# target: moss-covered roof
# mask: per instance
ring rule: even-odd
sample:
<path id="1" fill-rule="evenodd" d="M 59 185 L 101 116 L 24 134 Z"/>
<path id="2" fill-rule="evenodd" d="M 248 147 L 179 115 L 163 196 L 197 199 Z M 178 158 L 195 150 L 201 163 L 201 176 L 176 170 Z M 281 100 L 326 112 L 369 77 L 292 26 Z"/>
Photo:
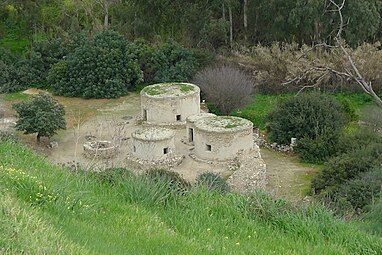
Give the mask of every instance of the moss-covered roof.
<path id="1" fill-rule="evenodd" d="M 141 95 L 143 95 L 153 97 L 175 97 L 188 95 L 201 92 L 200 91 L 200 89 L 196 85 L 188 83 L 158 83 L 160 84 L 156 84 L 148 86 L 143 89 L 142 88 Z"/>
<path id="2" fill-rule="evenodd" d="M 207 131 L 216 132 L 235 132 L 248 129 L 252 129 L 253 127 L 253 123 L 249 120 L 238 117 L 228 116 L 214 116 L 216 117 L 212 117 L 202 118 L 200 119 L 195 122 L 195 126 L 200 129 Z"/>
<path id="3" fill-rule="evenodd" d="M 132 137 L 136 139 L 148 141 L 158 141 L 163 140 L 170 139 L 175 136 L 175 131 L 168 129 L 160 127 L 147 127 L 149 128 L 145 128 L 139 129 L 132 133 Z"/>
<path id="4" fill-rule="evenodd" d="M 186 121 L 192 123 L 193 123 L 203 118 L 215 117 L 216 115 L 211 113 L 207 113 L 203 112 L 204 113 L 195 114 L 188 117 L 187 117 Z"/>

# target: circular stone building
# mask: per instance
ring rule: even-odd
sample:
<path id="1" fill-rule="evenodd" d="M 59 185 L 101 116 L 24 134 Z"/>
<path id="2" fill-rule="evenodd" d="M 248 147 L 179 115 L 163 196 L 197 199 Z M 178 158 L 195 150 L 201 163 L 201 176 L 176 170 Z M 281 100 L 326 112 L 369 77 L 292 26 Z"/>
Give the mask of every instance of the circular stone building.
<path id="1" fill-rule="evenodd" d="M 194 135 L 195 155 L 199 158 L 212 161 L 224 161 L 233 159 L 239 151 L 248 152 L 253 148 L 253 124 L 248 120 L 239 117 L 223 116 L 217 116 L 213 117 L 201 118 L 194 123 Z"/>
<path id="2" fill-rule="evenodd" d="M 210 117 L 214 117 L 217 115 L 210 113 L 200 113 L 198 114 L 192 115 L 187 118 L 186 121 L 186 137 L 188 142 L 193 143 L 194 141 L 195 133 L 195 122 L 201 119 Z"/>
<path id="3" fill-rule="evenodd" d="M 143 120 L 150 124 L 184 124 L 187 117 L 191 115 L 198 114 L 200 111 L 200 90 L 198 86 L 188 83 L 159 83 L 161 84 L 156 84 L 145 87 L 141 92 L 141 115 Z"/>
<path id="4" fill-rule="evenodd" d="M 169 129 L 156 127 L 150 127 L 139 129 L 132 133 L 132 145 L 133 155 L 138 158 L 143 160 L 150 161 L 160 161 L 166 159 L 170 152 L 175 153 L 175 146 L 174 142 L 175 132 Z"/>

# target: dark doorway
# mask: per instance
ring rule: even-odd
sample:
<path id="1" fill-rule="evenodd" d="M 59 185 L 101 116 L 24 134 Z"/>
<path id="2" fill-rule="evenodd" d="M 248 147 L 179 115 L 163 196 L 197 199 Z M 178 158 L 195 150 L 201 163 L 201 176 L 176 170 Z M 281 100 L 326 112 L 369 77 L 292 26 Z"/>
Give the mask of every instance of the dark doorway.
<path id="1" fill-rule="evenodd" d="M 194 135 L 193 128 L 189 128 L 189 142 L 193 142 L 194 140 Z"/>
<path id="2" fill-rule="evenodd" d="M 144 110 L 143 115 L 143 121 L 147 121 L 147 117 L 148 113 L 147 115 L 147 110 Z"/>
<path id="3" fill-rule="evenodd" d="M 181 115 L 176 115 L 176 119 L 177 121 L 181 121 Z"/>

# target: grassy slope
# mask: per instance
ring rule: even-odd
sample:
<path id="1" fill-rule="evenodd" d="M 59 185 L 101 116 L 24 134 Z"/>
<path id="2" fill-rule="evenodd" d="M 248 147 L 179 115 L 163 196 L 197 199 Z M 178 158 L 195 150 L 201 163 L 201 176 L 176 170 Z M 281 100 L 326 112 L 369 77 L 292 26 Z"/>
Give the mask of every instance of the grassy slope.
<path id="1" fill-rule="evenodd" d="M 155 183 L 141 177 L 130 176 L 123 178 L 115 177 L 101 178 L 90 174 L 69 172 L 50 165 L 44 158 L 38 157 L 20 145 L 7 142 L 0 144 L 0 223 L 0 254 L 19 254 L 23 252 L 27 254 L 351 254 L 382 254 L 382 245 L 380 239 L 358 231 L 355 227 L 335 219 L 327 212 L 317 207 L 295 209 L 281 201 L 274 201 L 263 195 L 256 195 L 250 200 L 242 196 L 233 194 L 223 195 L 196 190 L 185 196 L 172 196 L 167 193 L 165 184 Z"/>

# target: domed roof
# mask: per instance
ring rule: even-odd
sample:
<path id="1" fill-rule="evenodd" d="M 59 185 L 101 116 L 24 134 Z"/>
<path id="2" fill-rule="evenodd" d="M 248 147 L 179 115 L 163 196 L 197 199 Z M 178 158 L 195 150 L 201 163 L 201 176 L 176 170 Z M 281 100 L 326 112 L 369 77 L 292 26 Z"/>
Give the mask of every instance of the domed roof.
<path id="1" fill-rule="evenodd" d="M 175 131 L 169 129 L 158 127 L 149 127 L 147 128 L 142 128 L 132 133 L 132 137 L 139 140 L 150 141 L 157 141 L 169 139 L 173 138 L 175 135 Z"/>
<path id="2" fill-rule="evenodd" d="M 213 116 L 215 117 L 210 117 L 202 118 L 196 121 L 195 123 L 195 127 L 202 130 L 209 132 L 229 133 L 236 132 L 253 128 L 253 123 L 249 120 L 238 117 L 228 116 Z"/>
<path id="3" fill-rule="evenodd" d="M 141 96 L 144 96 L 156 98 L 163 98 L 182 97 L 190 95 L 197 93 L 201 93 L 199 87 L 193 84 L 189 83 L 158 83 L 160 84 L 156 84 L 145 87 L 141 92 Z"/>

